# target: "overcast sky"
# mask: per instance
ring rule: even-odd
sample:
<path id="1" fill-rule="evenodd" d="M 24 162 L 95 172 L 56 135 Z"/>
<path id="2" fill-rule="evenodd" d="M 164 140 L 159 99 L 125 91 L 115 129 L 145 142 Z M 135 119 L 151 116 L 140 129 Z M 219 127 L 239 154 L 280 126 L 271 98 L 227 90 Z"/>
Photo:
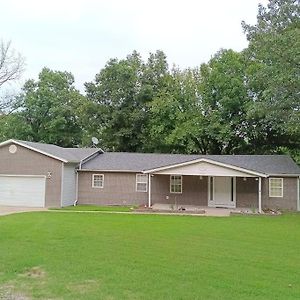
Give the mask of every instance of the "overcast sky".
<path id="1" fill-rule="evenodd" d="M 208 61 L 213 54 L 221 48 L 231 48 L 237 51 L 241 50 L 247 46 L 247 41 L 241 27 L 242 20 L 252 24 L 256 22 L 257 9 L 258 3 L 266 4 L 268 0 L 187 0 L 181 1 L 175 0 L 139 0 L 74 0 L 70 1 L 64 0 L 39 1 L 35 0 L 0 0 L 0 38 L 6 41 L 11 40 L 13 47 L 26 58 L 26 70 L 20 83 L 29 78 L 36 78 L 42 67 L 46 66 L 52 69 L 72 72 L 75 77 L 76 86 L 83 91 L 83 82 L 94 80 L 94 77 L 110 58 L 123 58 L 134 50 L 140 52 L 143 58 L 147 58 L 148 53 L 160 49 L 166 53 L 170 65 L 175 64 L 182 68 L 198 66 L 202 63 Z"/>

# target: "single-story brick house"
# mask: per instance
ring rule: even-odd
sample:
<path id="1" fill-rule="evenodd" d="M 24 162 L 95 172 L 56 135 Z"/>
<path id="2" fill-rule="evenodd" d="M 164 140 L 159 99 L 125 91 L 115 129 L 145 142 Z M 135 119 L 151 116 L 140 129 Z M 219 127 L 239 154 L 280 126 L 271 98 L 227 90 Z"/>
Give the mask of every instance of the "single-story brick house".
<path id="1" fill-rule="evenodd" d="M 50 207 L 60 207 L 77 204 L 114 205 L 144 205 L 151 206 L 156 203 L 234 208 L 239 207 L 256 208 L 260 210 L 264 208 L 296 210 L 300 210 L 299 189 L 300 168 L 289 156 L 283 155 L 193 155 L 105 152 L 98 148 L 64 148 L 54 145 L 15 140 L 8 140 L 0 144 L 0 205 Z"/>

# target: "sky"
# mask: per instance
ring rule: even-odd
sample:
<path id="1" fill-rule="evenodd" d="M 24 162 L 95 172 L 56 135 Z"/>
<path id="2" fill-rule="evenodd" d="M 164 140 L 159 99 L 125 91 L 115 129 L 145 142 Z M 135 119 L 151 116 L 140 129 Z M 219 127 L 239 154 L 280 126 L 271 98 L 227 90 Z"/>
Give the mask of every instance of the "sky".
<path id="1" fill-rule="evenodd" d="M 266 4 L 268 0 L 186 0 L 182 1 L 174 0 L 147 0 L 143 1 L 131 0 L 43 0 L 0 0 L 0 39 L 12 42 L 12 47 L 22 54 L 26 60 L 26 69 L 17 85 L 22 85 L 28 78 L 37 79 L 39 73 L 44 66 L 54 70 L 69 71 L 75 76 L 75 86 L 84 92 L 84 82 L 92 81 L 97 73 L 102 69 L 110 58 L 124 58 L 134 50 L 138 51 L 146 60 L 149 53 L 158 50 L 163 50 L 167 56 L 170 67 L 174 64 L 182 68 L 195 67 L 207 61 L 221 48 L 229 48 L 239 51 L 247 47 L 247 42 L 241 26 L 241 21 L 245 19 L 246 23 L 255 24 L 259 3 Z"/>

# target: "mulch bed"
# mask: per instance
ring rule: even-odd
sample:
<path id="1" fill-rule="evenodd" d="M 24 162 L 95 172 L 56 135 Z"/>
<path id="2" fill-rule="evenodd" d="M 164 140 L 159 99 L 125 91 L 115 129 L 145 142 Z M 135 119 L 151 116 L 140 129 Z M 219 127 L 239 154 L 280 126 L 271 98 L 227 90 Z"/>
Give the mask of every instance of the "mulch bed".
<path id="1" fill-rule="evenodd" d="M 281 211 L 277 210 L 267 209 L 263 209 L 263 211 L 262 213 L 249 211 L 233 211 L 229 214 L 234 215 L 255 215 L 253 216 L 261 215 L 274 216 L 278 216 L 282 214 Z"/>
<path id="2" fill-rule="evenodd" d="M 160 213 L 167 214 L 165 213 L 174 214 L 205 214 L 206 211 L 204 209 L 196 210 L 184 210 L 180 209 L 174 210 L 160 210 L 149 208 L 145 207 L 147 208 L 142 207 L 144 208 L 140 208 L 134 209 L 133 213 L 134 212 L 151 213 L 156 213 L 154 214 Z"/>

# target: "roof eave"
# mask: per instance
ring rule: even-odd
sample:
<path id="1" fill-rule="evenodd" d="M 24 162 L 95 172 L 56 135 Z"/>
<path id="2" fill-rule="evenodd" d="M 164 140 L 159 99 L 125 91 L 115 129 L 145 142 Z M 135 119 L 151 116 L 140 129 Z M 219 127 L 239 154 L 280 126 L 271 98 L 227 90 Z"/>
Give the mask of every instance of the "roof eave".
<path id="1" fill-rule="evenodd" d="M 141 170 L 113 170 L 97 169 L 78 169 L 78 171 L 83 172 L 101 172 L 118 173 L 143 173 L 143 171 Z"/>
<path id="2" fill-rule="evenodd" d="M 297 174 L 268 174 L 268 177 L 273 177 L 271 176 L 276 177 L 300 177 L 300 173 L 295 173 Z"/>

